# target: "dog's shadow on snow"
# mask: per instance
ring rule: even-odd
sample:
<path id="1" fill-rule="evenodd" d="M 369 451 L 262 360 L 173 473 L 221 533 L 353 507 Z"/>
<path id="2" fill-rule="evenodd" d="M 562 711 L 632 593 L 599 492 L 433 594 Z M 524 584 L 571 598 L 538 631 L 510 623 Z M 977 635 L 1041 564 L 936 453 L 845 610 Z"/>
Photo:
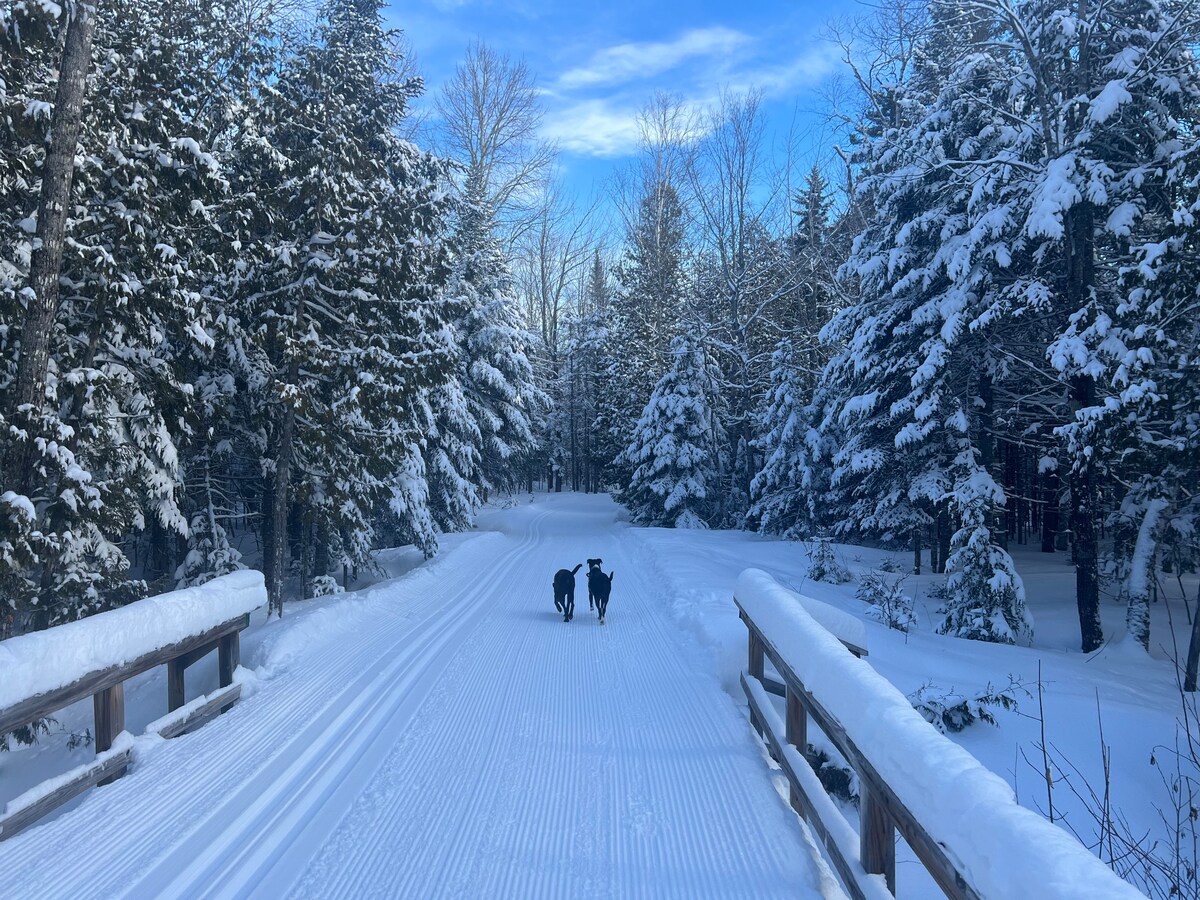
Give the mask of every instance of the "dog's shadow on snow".
<path id="1" fill-rule="evenodd" d="M 563 622 L 563 614 L 553 609 L 548 610 L 524 608 L 511 610 L 510 616 L 515 619 L 527 622 Z M 575 618 L 580 618 L 580 613 L 577 607 Z"/>

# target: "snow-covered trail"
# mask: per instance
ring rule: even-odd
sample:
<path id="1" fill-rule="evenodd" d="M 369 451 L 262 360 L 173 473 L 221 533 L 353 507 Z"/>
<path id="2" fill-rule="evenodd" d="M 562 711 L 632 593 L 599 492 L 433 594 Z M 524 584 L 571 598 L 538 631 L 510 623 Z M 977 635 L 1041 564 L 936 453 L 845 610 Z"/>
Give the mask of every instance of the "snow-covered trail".
<path id="1" fill-rule="evenodd" d="M 92 794 L 81 807 L 0 847 L 7 893 L 45 897 L 435 897 L 819 896 L 831 890 L 794 818 L 771 784 L 747 725 L 695 646 L 677 631 L 635 534 L 615 521 L 616 508 L 606 498 L 565 496 L 486 515 L 483 525 L 500 531 L 473 539 L 424 568 L 325 610 L 327 622 L 284 624 L 271 656 L 287 662 L 234 710 L 196 733 L 155 747 L 128 778 Z M 616 575 L 606 626 L 588 612 L 585 573 L 578 574 L 575 621 L 564 624 L 551 603 L 552 573 L 598 555 Z"/>

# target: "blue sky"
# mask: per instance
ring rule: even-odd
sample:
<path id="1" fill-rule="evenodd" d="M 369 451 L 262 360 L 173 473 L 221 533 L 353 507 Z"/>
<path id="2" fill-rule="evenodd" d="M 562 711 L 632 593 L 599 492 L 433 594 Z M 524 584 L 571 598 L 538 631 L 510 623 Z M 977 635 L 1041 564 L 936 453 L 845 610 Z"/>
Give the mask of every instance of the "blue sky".
<path id="1" fill-rule="evenodd" d="M 781 140 L 790 130 L 803 134 L 808 144 L 821 126 L 820 86 L 838 67 L 837 51 L 821 37 L 828 18 L 855 12 L 854 0 L 799 0 L 711 0 L 666 2 L 515 0 L 394 0 L 389 7 L 391 23 L 408 33 L 430 92 L 436 91 L 476 36 L 498 51 L 525 57 L 544 91 L 547 111 L 544 133 L 562 148 L 561 165 L 570 185 L 581 194 L 602 183 L 613 164 L 631 155 L 636 137 L 635 114 L 657 90 L 671 91 L 700 106 L 710 102 L 723 86 L 737 90 L 756 86 L 764 90 L 770 130 Z"/>

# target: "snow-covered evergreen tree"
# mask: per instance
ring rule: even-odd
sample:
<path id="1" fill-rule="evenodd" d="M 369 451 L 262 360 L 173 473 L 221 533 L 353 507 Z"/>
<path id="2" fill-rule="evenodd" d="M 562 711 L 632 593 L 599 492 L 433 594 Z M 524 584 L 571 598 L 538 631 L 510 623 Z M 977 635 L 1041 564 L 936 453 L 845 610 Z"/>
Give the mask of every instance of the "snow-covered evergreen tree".
<path id="1" fill-rule="evenodd" d="M 459 344 L 458 376 L 469 414 L 480 434 L 478 484 L 483 493 L 514 487 L 519 481 L 522 461 L 536 448 L 533 420 L 545 412 L 549 400 L 536 381 L 528 352 L 533 339 L 523 326 L 508 266 L 494 234 L 495 215 L 488 205 L 482 177 L 476 170 L 468 173 L 458 230 L 459 259 L 456 263 L 453 290 L 465 310 L 456 325 Z"/>
<path id="2" fill-rule="evenodd" d="M 714 374 L 703 344 L 690 335 L 679 335 L 671 342 L 672 365 L 656 385 L 620 461 L 633 471 L 629 484 L 620 496 L 638 523 L 683 528 L 707 528 L 714 509 L 712 492 L 718 476 L 713 414 L 711 408 Z"/>
<path id="3" fill-rule="evenodd" d="M 325 6 L 315 35 L 290 52 L 259 116 L 242 134 L 238 189 L 257 192 L 259 202 L 245 228 L 250 259 L 235 288 L 246 301 L 238 313 L 243 322 L 256 323 L 246 379 L 258 386 L 266 527 L 266 572 L 274 609 L 281 612 L 289 514 L 294 502 L 307 509 L 301 525 L 332 545 L 315 547 L 315 557 L 348 567 L 365 566 L 377 527 L 385 527 L 429 550 L 435 541 L 425 461 L 420 450 L 429 417 L 422 393 L 445 383 L 453 364 L 453 347 L 444 337 L 453 306 L 443 289 L 450 263 L 439 236 L 447 214 L 444 165 L 395 135 L 420 81 L 391 79 L 396 62 L 395 35 L 382 27 L 381 4 L 372 0 L 333 0 Z M 301 574 L 314 575 L 313 563 L 301 556 Z"/>
<path id="4" fill-rule="evenodd" d="M 616 269 L 618 288 L 612 300 L 612 322 L 605 379 L 607 389 L 601 397 L 597 425 L 609 441 L 623 448 L 649 399 L 652 389 L 672 363 L 669 347 L 673 336 L 679 332 L 685 295 L 685 258 L 683 209 L 676 187 L 666 180 L 651 183 L 638 206 L 636 220 L 631 224 L 623 257 Z M 630 471 L 613 459 L 607 477 L 621 484 L 627 483 Z"/>
<path id="5" fill-rule="evenodd" d="M 809 375 L 798 362 L 795 347 L 790 339 L 784 339 L 772 356 L 771 385 L 758 427 L 761 435 L 757 445 L 765 458 L 752 484 L 750 519 L 759 530 L 797 540 L 813 537 L 820 468 L 813 465 L 820 451 L 821 434 L 812 426 L 812 401 L 804 396 L 809 384 Z"/>
<path id="6" fill-rule="evenodd" d="M 233 252 L 207 212 L 226 189 L 213 146 L 230 125 L 230 99 L 243 83 L 242 38 L 227 28 L 232 3 L 195 4 L 174 0 L 146 3 L 115 2 L 98 7 L 72 189 L 47 370 L 47 403 L 26 436 L 38 459 L 23 465 L 35 514 L 29 536 L 39 544 L 5 575 L 9 596 L 40 607 L 40 622 L 79 615 L 134 597 L 145 586 L 131 578 L 122 543 L 130 531 L 148 531 L 153 551 L 143 569 L 152 577 L 171 578 L 170 546 L 189 529 L 181 506 L 183 474 L 179 450 L 187 441 L 192 398 L 186 379 L 193 353 L 211 350 L 212 338 L 206 329 L 216 313 L 205 289 Z M 9 284 L 27 268 L 29 246 L 18 238 Z M 7 196 L 28 205 L 31 170 L 25 170 L 22 190 Z M 44 100 L 26 107 L 35 114 L 22 131 L 36 130 Z M 196 78 L 196 72 L 221 71 L 226 77 L 212 84 Z M 43 32 L 26 28 L 19 39 L 26 42 Z M 25 77 L 45 77 L 44 69 L 26 68 Z M 32 208 L 10 220 L 29 224 Z M 9 306 L 3 317 L 11 322 L 21 314 Z M 49 95 L 48 84 L 30 94 Z"/>

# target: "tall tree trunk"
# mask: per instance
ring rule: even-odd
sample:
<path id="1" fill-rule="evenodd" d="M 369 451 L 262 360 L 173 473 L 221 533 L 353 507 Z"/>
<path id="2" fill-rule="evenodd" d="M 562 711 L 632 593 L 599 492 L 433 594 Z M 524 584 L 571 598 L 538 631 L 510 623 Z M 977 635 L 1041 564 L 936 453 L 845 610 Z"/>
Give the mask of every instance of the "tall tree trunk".
<path id="1" fill-rule="evenodd" d="M 329 529 L 325 519 L 320 517 L 316 526 L 316 533 L 313 554 L 313 577 L 322 577 L 328 574 L 330 563 Z"/>
<path id="2" fill-rule="evenodd" d="M 295 418 L 295 408 L 291 398 L 286 396 L 282 399 L 283 405 L 275 461 L 275 470 L 272 485 L 270 514 L 272 538 L 269 557 L 266 561 L 266 579 L 269 601 L 269 609 L 282 618 L 286 552 L 288 543 L 288 507 Z M 288 366 L 286 387 L 294 386 L 299 377 L 299 361 L 294 355 Z"/>
<path id="3" fill-rule="evenodd" d="M 1059 477 L 1056 471 L 1051 471 L 1044 474 L 1043 489 L 1043 503 L 1041 538 L 1041 553 L 1052 553 L 1056 552 L 1059 524 Z"/>
<path id="4" fill-rule="evenodd" d="M 1198 670 L 1200 666 L 1200 589 L 1198 589 L 1196 610 L 1192 622 L 1192 629 L 1185 669 L 1184 688 L 1186 692 L 1197 692 Z"/>
<path id="5" fill-rule="evenodd" d="M 59 299 L 59 284 L 66 222 L 74 171 L 74 160 L 79 138 L 83 102 L 95 28 L 96 10 L 93 4 L 77 2 L 67 24 L 52 121 L 49 147 L 43 166 L 36 235 L 39 245 L 32 255 L 30 275 L 31 296 L 28 301 L 20 337 L 20 349 L 12 413 L 15 419 L 23 407 L 39 405 L 45 391 L 51 336 Z M 24 480 L 32 467 L 24 464 L 17 475 Z M 31 443 L 26 452 L 33 452 Z"/>
<path id="6" fill-rule="evenodd" d="M 1090 461 L 1081 458 L 1072 469 L 1069 481 L 1071 500 L 1070 514 L 1074 565 L 1076 569 L 1076 598 L 1081 631 L 1081 644 L 1083 652 L 1090 652 L 1101 646 L 1103 638 L 1099 612 L 1099 544 L 1097 527 L 1100 516 L 1099 493 L 1093 466 Z M 1085 376 L 1074 379 L 1074 400 L 1083 407 L 1090 407 L 1094 402 L 1095 386 L 1091 379 Z"/>
<path id="7" fill-rule="evenodd" d="M 948 506 L 944 501 L 940 506 L 937 517 L 937 538 L 939 550 L 936 574 L 945 574 L 948 558 L 950 554 L 950 548 L 952 536 L 952 528 Z"/>

